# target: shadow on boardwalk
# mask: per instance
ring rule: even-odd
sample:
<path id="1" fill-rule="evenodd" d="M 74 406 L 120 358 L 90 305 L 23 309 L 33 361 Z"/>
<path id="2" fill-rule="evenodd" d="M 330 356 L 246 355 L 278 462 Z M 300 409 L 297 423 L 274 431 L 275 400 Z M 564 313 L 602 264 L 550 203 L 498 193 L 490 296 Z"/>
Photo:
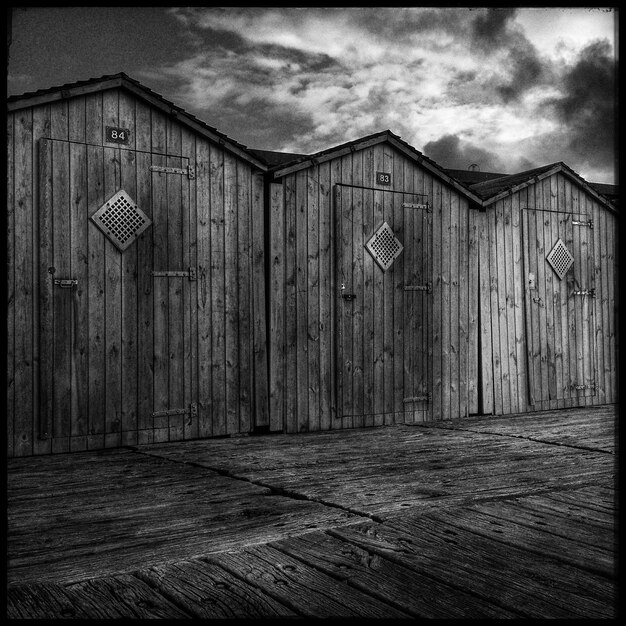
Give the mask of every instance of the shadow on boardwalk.
<path id="1" fill-rule="evenodd" d="M 615 439 L 617 407 L 611 406 L 521 415 L 336 432 L 218 439 L 8 460 L 8 618 L 191 618 L 290 617 L 565 618 L 611 618 L 616 616 Z"/>

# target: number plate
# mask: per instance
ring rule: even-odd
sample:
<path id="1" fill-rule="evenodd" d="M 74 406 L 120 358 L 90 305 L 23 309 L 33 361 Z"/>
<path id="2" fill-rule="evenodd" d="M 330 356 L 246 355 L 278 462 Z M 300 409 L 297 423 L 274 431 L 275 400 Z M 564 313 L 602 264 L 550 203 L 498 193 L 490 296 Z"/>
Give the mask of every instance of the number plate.
<path id="1" fill-rule="evenodd" d="M 129 143 L 130 131 L 124 128 L 112 127 L 106 126 L 106 141 L 110 142 L 127 144 Z"/>
<path id="2" fill-rule="evenodd" d="M 384 185 L 391 185 L 391 174 L 386 172 L 376 172 L 376 180 L 377 184 Z"/>

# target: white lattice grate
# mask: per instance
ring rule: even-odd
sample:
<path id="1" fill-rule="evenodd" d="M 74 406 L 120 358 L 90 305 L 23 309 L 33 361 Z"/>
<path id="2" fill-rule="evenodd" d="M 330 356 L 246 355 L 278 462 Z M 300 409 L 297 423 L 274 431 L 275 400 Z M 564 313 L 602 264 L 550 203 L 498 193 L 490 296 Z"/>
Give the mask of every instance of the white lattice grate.
<path id="1" fill-rule="evenodd" d="M 381 269 L 385 271 L 391 266 L 393 262 L 403 250 L 403 246 L 394 234 L 387 222 L 384 222 L 380 227 L 368 241 L 365 246 Z"/>
<path id="2" fill-rule="evenodd" d="M 122 252 L 138 238 L 143 231 L 150 226 L 151 221 L 124 190 L 120 190 L 109 199 L 91 218 L 94 222 Z"/>
<path id="3" fill-rule="evenodd" d="M 562 240 L 558 238 L 558 240 L 546 259 L 561 281 L 574 262 L 574 259 Z"/>

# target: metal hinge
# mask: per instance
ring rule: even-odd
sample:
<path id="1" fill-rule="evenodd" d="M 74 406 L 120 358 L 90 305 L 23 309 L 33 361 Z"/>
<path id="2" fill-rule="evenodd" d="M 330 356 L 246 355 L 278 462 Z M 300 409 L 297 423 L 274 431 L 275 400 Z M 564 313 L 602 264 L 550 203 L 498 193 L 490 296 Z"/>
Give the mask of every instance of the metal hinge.
<path id="1" fill-rule="evenodd" d="M 595 298 L 596 296 L 595 292 L 595 288 L 591 288 L 593 289 L 585 290 L 581 290 L 575 291 L 574 290 L 573 295 L 581 295 L 585 296 L 587 295 L 593 297 L 591 298 Z"/>
<path id="2" fill-rule="evenodd" d="M 585 221 L 572 220 L 572 225 L 585 226 L 591 228 L 589 229 L 593 229 L 593 220 Z"/>
<path id="3" fill-rule="evenodd" d="M 581 390 L 590 389 L 595 390 L 596 388 L 595 382 L 591 384 L 587 385 L 577 385 L 575 384 L 571 387 L 575 390 Z"/>
<path id="4" fill-rule="evenodd" d="M 429 402 L 431 401 L 431 394 L 430 392 L 426 394 L 427 395 L 411 397 L 403 399 L 403 403 L 418 402 L 424 401 Z"/>
<path id="5" fill-rule="evenodd" d="M 427 284 L 423 285 L 407 285 L 403 287 L 404 291 L 425 291 L 429 293 L 432 291 L 432 282 L 428 282 Z"/>
<path id="6" fill-rule="evenodd" d="M 430 203 L 402 203 L 402 208 L 423 209 L 427 211 L 427 212 L 431 212 L 431 208 L 429 204 Z"/>
<path id="7" fill-rule="evenodd" d="M 197 403 L 191 403 L 188 408 L 173 409 L 153 412 L 151 415 L 152 418 L 163 417 L 167 417 L 177 415 L 184 415 L 189 413 L 189 418 L 186 425 L 191 425 L 194 418 L 197 418 L 198 412 L 198 407 Z"/>
<path id="8" fill-rule="evenodd" d="M 183 175 L 187 175 L 189 179 L 195 179 L 195 169 L 191 164 L 185 168 L 177 168 L 173 167 L 157 166 L 154 165 L 149 167 L 150 171 L 164 173 L 171 173 Z"/>
<path id="9" fill-rule="evenodd" d="M 186 271 L 181 270 L 179 271 L 152 271 L 152 276 L 157 277 L 188 277 L 191 282 L 197 280 L 197 276 L 196 269 L 191 267 Z"/>

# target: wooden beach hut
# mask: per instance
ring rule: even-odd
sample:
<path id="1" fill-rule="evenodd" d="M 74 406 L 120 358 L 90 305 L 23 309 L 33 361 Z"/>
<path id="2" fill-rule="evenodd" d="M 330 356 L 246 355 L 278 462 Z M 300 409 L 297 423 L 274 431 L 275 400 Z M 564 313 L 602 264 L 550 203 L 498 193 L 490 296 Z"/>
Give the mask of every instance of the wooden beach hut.
<path id="1" fill-rule="evenodd" d="M 560 162 L 516 174 L 501 176 L 473 184 L 469 187 L 482 198 L 484 210 L 476 224 L 479 256 L 480 330 L 483 412 L 504 414 L 581 406 L 618 403 L 617 371 L 618 321 L 617 252 L 618 215 L 615 204 L 565 164 Z"/>
<path id="2" fill-rule="evenodd" d="M 268 173 L 268 317 L 270 429 L 291 432 L 314 431 L 450 418 L 480 413 L 479 317 L 477 217 L 481 209 L 481 198 L 447 174 L 435 163 L 388 130 L 311 155 L 276 163 Z"/>
<path id="3" fill-rule="evenodd" d="M 63 452 L 249 432 L 268 423 L 263 238 L 263 173 L 267 168 L 253 153 L 127 76 L 118 74 L 9 98 L 7 125 L 8 200 L 7 205 L 8 270 L 7 275 L 7 439 L 9 456 Z"/>

